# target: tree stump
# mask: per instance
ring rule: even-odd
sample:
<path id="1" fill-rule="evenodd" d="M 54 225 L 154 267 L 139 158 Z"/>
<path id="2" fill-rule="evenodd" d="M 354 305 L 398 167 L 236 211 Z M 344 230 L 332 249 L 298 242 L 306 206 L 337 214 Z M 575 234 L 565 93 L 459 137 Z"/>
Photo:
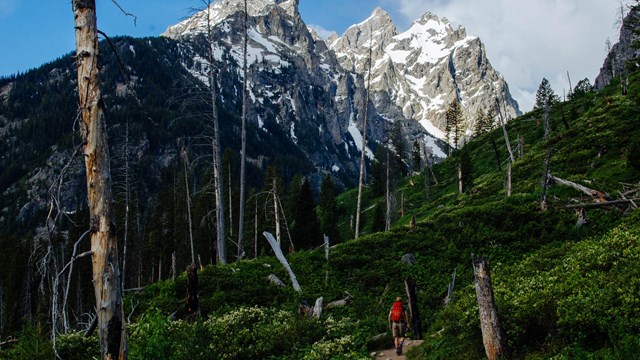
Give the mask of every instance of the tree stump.
<path id="1" fill-rule="evenodd" d="M 506 356 L 507 352 L 506 345 L 506 340 L 500 324 L 495 304 L 488 262 L 484 256 L 477 257 L 472 254 L 472 259 L 475 281 L 475 287 L 478 304 L 483 341 L 486 353 L 489 360 L 497 360 L 498 358 Z"/>
<path id="2" fill-rule="evenodd" d="M 198 283 L 197 268 L 195 264 L 192 264 L 187 267 L 187 288 L 186 301 L 187 313 L 190 315 L 196 314 L 199 310 L 198 289 Z"/>

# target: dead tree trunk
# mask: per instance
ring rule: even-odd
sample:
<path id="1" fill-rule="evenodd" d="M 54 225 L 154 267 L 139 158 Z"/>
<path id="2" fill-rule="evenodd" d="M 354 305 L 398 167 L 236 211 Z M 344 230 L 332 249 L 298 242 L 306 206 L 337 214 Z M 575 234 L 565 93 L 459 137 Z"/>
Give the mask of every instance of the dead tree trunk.
<path id="1" fill-rule="evenodd" d="M 507 170 L 506 189 L 506 196 L 509 197 L 511 196 L 512 190 L 512 164 L 510 161 L 507 165 Z"/>
<path id="2" fill-rule="evenodd" d="M 386 202 L 385 230 L 385 232 L 389 231 L 391 226 L 391 205 L 390 182 L 390 151 L 389 147 L 390 145 L 388 142 L 386 152 L 386 194 L 385 198 Z"/>
<path id="3" fill-rule="evenodd" d="M 499 153 L 497 145 L 494 139 L 492 138 L 491 137 L 491 141 L 494 151 L 494 152 L 499 170 L 501 173 L 501 162 Z"/>
<path id="4" fill-rule="evenodd" d="M 272 188 L 274 205 L 275 226 L 276 238 L 279 247 L 280 245 L 281 247 L 281 229 L 279 215 L 279 210 L 278 203 L 279 203 L 277 195 L 277 184 L 276 179 L 274 176 Z"/>
<path id="5" fill-rule="evenodd" d="M 187 283 L 186 306 L 186 310 L 189 315 L 197 314 L 199 311 L 198 284 L 197 266 L 193 263 L 187 267 Z"/>
<path id="6" fill-rule="evenodd" d="M 247 85 L 248 81 L 247 60 L 248 36 L 247 37 L 248 27 L 247 0 L 244 0 L 244 29 L 243 70 L 244 77 L 243 82 L 243 99 L 242 118 L 241 141 L 240 179 L 239 219 L 238 230 L 238 259 L 244 257 L 243 243 L 244 233 L 245 192 L 246 140 L 246 124 L 248 113 L 248 96 Z"/>
<path id="7" fill-rule="evenodd" d="M 81 125 L 85 163 L 90 221 L 94 292 L 96 299 L 101 354 L 103 359 L 127 359 L 127 348 L 122 299 L 115 222 L 113 208 L 113 198 L 106 128 L 99 79 L 97 22 L 95 0 L 72 0 L 72 7 L 75 19 L 76 39 L 76 58 L 78 74 L 78 93 L 82 120 Z"/>
<path id="8" fill-rule="evenodd" d="M 454 271 L 452 275 L 452 279 L 448 286 L 447 290 L 447 294 L 444 300 L 444 302 L 445 308 L 452 301 L 453 297 L 453 293 L 455 285 L 456 273 L 457 268 L 456 270 L 455 268 Z"/>
<path id="9" fill-rule="evenodd" d="M 507 355 L 506 340 L 500 324 L 495 304 L 488 262 L 484 256 L 478 257 L 472 254 L 472 259 L 475 281 L 475 287 L 478 304 L 483 341 L 486 353 L 489 360 L 496 360 Z"/>
<path id="10" fill-rule="evenodd" d="M 366 99 L 364 105 L 363 134 L 360 165 L 359 181 L 358 190 L 357 205 L 355 227 L 355 232 L 354 239 L 358 239 L 359 235 L 360 225 L 362 194 L 364 182 L 365 161 L 366 147 L 367 124 L 368 116 L 368 110 L 370 91 L 371 72 L 372 52 L 372 43 L 370 40 L 370 44 L 368 60 L 368 73 L 366 95 Z"/>
<path id="11" fill-rule="evenodd" d="M 461 161 L 458 161 L 457 171 L 458 179 L 458 186 L 459 194 L 463 194 L 463 182 L 462 165 Z"/>
<path id="12" fill-rule="evenodd" d="M 418 305 L 417 304 L 418 300 L 417 299 L 416 284 L 414 278 L 408 277 L 404 282 L 407 296 L 410 314 L 410 319 L 411 331 L 415 339 L 422 339 L 421 326 L 421 322 Z"/>
<path id="13" fill-rule="evenodd" d="M 219 123 L 217 105 L 216 101 L 217 99 L 216 89 L 217 85 L 214 63 L 214 53 L 213 26 L 211 22 L 211 0 L 203 0 L 206 6 L 207 24 L 207 34 L 206 34 L 208 53 L 208 77 L 211 106 L 211 112 L 213 132 L 212 141 L 213 173 L 213 179 L 216 207 L 216 226 L 217 252 L 218 263 L 227 264 L 226 251 L 225 219 L 224 202 L 224 193 L 221 170 L 221 143 L 219 133 Z"/>
<path id="14" fill-rule="evenodd" d="M 541 208 L 542 211 L 546 211 L 548 207 L 547 201 L 546 192 L 548 185 L 549 173 L 549 169 L 550 161 L 552 156 L 552 152 L 553 151 L 549 150 L 544 166 L 544 170 L 542 178 L 542 189 L 540 202 Z"/>
<path id="15" fill-rule="evenodd" d="M 101 353 L 103 359 L 125 359 L 127 355 L 127 344 L 124 326 L 124 315 L 122 305 L 122 290 L 118 258 L 118 243 L 116 237 L 115 221 L 113 209 L 113 199 L 106 126 L 103 108 L 104 104 L 100 90 L 98 59 L 98 33 L 95 0 L 73 0 L 72 5 L 75 19 L 76 39 L 76 59 L 78 70 L 78 93 L 82 118 L 82 136 L 84 140 L 84 154 L 87 182 L 87 192 L 90 217 L 91 245 L 93 264 L 93 282 L 97 311 Z"/>
<path id="16" fill-rule="evenodd" d="M 556 183 L 567 186 L 571 187 L 586 194 L 590 196 L 597 202 L 606 202 L 609 197 L 606 193 L 597 190 L 591 189 L 582 185 L 566 180 L 559 178 L 549 174 L 548 179 Z"/>
<path id="17" fill-rule="evenodd" d="M 511 148 L 507 130 L 506 127 L 506 119 L 503 119 L 503 118 L 500 106 L 497 97 L 496 99 L 496 106 L 504 136 L 505 141 L 508 152 L 509 153 L 511 162 L 515 162 L 515 160 L 512 149 Z"/>
<path id="18" fill-rule="evenodd" d="M 192 264 L 195 264 L 195 256 L 192 226 L 191 205 L 190 193 L 189 189 L 188 176 L 188 165 L 187 167 L 188 160 L 186 151 L 183 147 L 181 150 L 181 154 L 184 166 L 184 171 L 185 189 L 187 210 L 189 230 L 189 234 L 191 255 Z"/>
<path id="19" fill-rule="evenodd" d="M 301 289 L 299 285 L 296 277 L 289 265 L 280 248 L 279 244 L 276 240 L 271 233 L 265 231 L 263 234 L 271 246 L 277 258 L 281 263 L 289 275 L 292 283 L 293 288 L 298 292 L 301 292 Z"/>

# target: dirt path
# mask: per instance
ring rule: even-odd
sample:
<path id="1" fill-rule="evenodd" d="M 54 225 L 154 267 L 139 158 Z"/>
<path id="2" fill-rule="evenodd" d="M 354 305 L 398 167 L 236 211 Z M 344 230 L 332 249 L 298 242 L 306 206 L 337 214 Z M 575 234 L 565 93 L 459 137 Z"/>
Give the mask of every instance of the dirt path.
<path id="1" fill-rule="evenodd" d="M 423 340 L 417 340 L 405 339 L 403 350 L 403 355 L 396 355 L 395 348 L 386 349 L 384 350 L 380 350 L 375 352 L 375 356 L 372 356 L 372 358 L 383 360 L 387 360 L 387 359 L 391 360 L 406 359 L 405 353 L 409 351 L 410 348 L 422 344 Z"/>

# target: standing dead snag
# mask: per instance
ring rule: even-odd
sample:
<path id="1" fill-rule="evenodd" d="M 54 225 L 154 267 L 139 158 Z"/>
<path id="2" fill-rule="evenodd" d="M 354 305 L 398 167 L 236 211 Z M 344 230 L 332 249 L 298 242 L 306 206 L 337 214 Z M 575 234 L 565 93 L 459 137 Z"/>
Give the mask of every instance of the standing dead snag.
<path id="1" fill-rule="evenodd" d="M 93 281 L 96 303 L 101 354 L 103 359 L 126 359 L 127 349 L 122 299 L 116 234 L 113 207 L 113 200 L 106 127 L 99 81 L 97 22 L 95 0 L 72 0 L 72 7 L 75 19 L 76 41 L 76 58 L 78 73 L 78 93 L 82 120 L 81 129 L 84 144 L 83 148 L 84 152 L 90 221 Z"/>
<path id="2" fill-rule="evenodd" d="M 192 264 L 187 267 L 187 286 L 186 303 L 187 313 L 190 315 L 197 314 L 199 311 L 198 286 L 197 266 L 194 264 Z"/>
<path id="3" fill-rule="evenodd" d="M 507 355 L 506 344 L 506 340 L 500 324 L 495 304 L 488 262 L 484 256 L 477 257 L 472 254 L 472 259 L 475 281 L 475 287 L 478 304 L 483 341 L 486 353 L 489 360 L 494 360 Z"/>
<path id="4" fill-rule="evenodd" d="M 409 276 L 405 281 L 405 288 L 407 296 L 410 314 L 411 331 L 415 339 L 422 339 L 421 328 L 421 323 L 419 311 L 417 304 L 418 299 L 417 301 L 416 283 L 414 279 Z"/>

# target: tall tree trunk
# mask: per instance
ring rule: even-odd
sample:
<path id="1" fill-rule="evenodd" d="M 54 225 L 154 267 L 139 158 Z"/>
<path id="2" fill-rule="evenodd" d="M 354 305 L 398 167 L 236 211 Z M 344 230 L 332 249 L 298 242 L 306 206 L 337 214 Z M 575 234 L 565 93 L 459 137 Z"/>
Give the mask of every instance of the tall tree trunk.
<path id="1" fill-rule="evenodd" d="M 491 141 L 494 151 L 494 152 L 499 170 L 501 173 L 501 161 L 497 145 L 494 139 L 492 138 L 491 137 Z"/>
<path id="2" fill-rule="evenodd" d="M 367 121 L 368 123 L 368 108 L 370 92 L 371 69 L 372 55 L 372 42 L 370 37 L 370 46 L 368 58 L 368 71 L 367 80 L 366 99 L 364 105 L 363 134 L 360 165 L 359 182 L 358 189 L 357 208 L 356 212 L 355 231 L 354 239 L 358 239 L 359 235 L 360 225 L 362 194 L 364 182 L 365 161 L 366 149 Z"/>
<path id="3" fill-rule="evenodd" d="M 546 211 L 548 207 L 547 201 L 546 192 L 548 186 L 549 178 L 549 167 L 552 155 L 552 150 L 550 149 L 547 155 L 544 166 L 544 170 L 541 182 L 542 189 L 540 203 L 542 211 Z"/>
<path id="4" fill-rule="evenodd" d="M 195 255 L 194 244 L 192 228 L 191 204 L 189 187 L 187 173 L 188 175 L 187 168 L 188 170 L 187 163 L 188 161 L 186 151 L 184 148 L 181 151 L 182 159 L 183 157 L 185 186 L 186 197 L 187 213 L 188 217 L 189 235 L 191 255 L 191 263 L 195 265 Z"/>
<path id="5" fill-rule="evenodd" d="M 506 127 L 506 119 L 504 118 L 503 117 L 500 105 L 498 100 L 496 97 L 496 107 L 503 132 L 504 137 L 507 149 L 510 156 L 511 163 L 515 162 L 515 158 L 513 154 L 513 152 L 511 148 L 508 133 Z M 506 118 L 506 114 L 505 112 L 505 116 Z"/>
<path id="6" fill-rule="evenodd" d="M 390 182 L 390 150 L 389 148 L 390 144 L 387 144 L 386 155 L 386 208 L 385 227 L 385 231 L 389 231 L 391 226 L 391 205 Z"/>
<path id="7" fill-rule="evenodd" d="M 483 341 L 486 353 L 489 360 L 496 360 L 507 355 L 506 340 L 502 330 L 495 305 L 494 296 L 491 281 L 489 267 L 485 257 L 477 257 L 472 254 L 472 260 L 475 279 L 475 287 L 478 304 Z"/>
<path id="8" fill-rule="evenodd" d="M 76 40 L 76 57 L 78 73 L 78 91 L 82 122 L 81 130 L 84 143 L 84 149 L 90 222 L 94 294 L 95 292 L 101 354 L 103 359 L 127 359 L 127 348 L 119 269 L 117 243 L 113 207 L 113 201 L 105 118 L 103 110 L 104 105 L 99 84 L 98 49 L 98 39 L 95 0 L 72 0 L 72 6 L 75 18 Z"/>
<path id="9" fill-rule="evenodd" d="M 458 175 L 458 186 L 459 194 L 463 194 L 463 180 L 462 167 L 462 163 L 459 159 L 457 171 Z"/>
<path id="10" fill-rule="evenodd" d="M 279 216 L 279 208 L 278 203 L 279 203 L 277 195 L 277 184 L 276 179 L 274 176 L 272 190 L 273 194 L 274 208 L 275 223 L 276 239 L 279 246 L 281 243 L 281 228 Z"/>
<path id="11" fill-rule="evenodd" d="M 506 196 L 509 197 L 511 196 L 512 190 L 512 164 L 510 161 L 507 165 L 507 170 L 506 189 Z"/>
<path id="12" fill-rule="evenodd" d="M 238 245 L 238 259 L 243 257 L 244 218 L 245 204 L 245 183 L 246 143 L 246 125 L 248 114 L 248 92 L 247 88 L 248 78 L 247 64 L 248 32 L 248 27 L 247 0 L 244 0 L 244 7 L 245 14 L 244 21 L 244 29 L 243 72 L 244 76 L 243 83 L 243 99 L 242 118 L 241 141 L 240 177 L 240 189 L 239 212 Z"/>
<path id="13" fill-rule="evenodd" d="M 191 315 L 196 314 L 199 310 L 198 283 L 197 266 L 193 263 L 186 268 L 187 275 L 187 285 L 186 304 L 186 308 L 187 313 Z"/>
<path id="14" fill-rule="evenodd" d="M 416 282 L 412 277 L 408 277 L 404 282 L 408 301 L 409 309 L 411 315 L 410 318 L 411 330 L 413 335 L 415 339 L 421 339 L 422 337 L 421 329 L 422 327 L 418 305 L 418 302 L 416 288 Z"/>
<path id="15" fill-rule="evenodd" d="M 258 254 L 258 197 L 256 194 L 255 198 L 254 219 L 254 258 L 256 258 L 257 260 Z"/>
<path id="16" fill-rule="evenodd" d="M 123 291 L 126 284 L 126 265 L 128 246 L 128 238 L 130 207 L 130 194 L 129 171 L 129 121 L 128 117 L 126 121 L 125 142 L 125 150 L 124 148 L 125 156 L 125 213 L 124 230 L 123 253 L 122 278 L 121 277 L 122 286 Z"/>
<path id="17" fill-rule="evenodd" d="M 228 165 L 228 200 L 229 210 L 228 208 L 229 216 L 229 236 L 233 238 L 233 214 L 232 183 L 231 164 L 231 160 Z"/>
<path id="18" fill-rule="evenodd" d="M 211 107 L 211 111 L 213 130 L 212 144 L 214 189 L 216 206 L 216 223 L 217 257 L 220 264 L 227 264 L 226 251 L 226 247 L 224 199 L 224 194 L 221 170 L 221 148 L 219 133 L 219 123 L 216 99 L 217 99 L 216 90 L 217 84 L 214 65 L 213 34 L 213 27 L 211 23 L 211 7 L 212 1 L 206 0 L 205 3 L 207 7 L 206 11 L 207 17 L 207 35 L 209 76 L 209 80 Z"/>
<path id="19" fill-rule="evenodd" d="M 549 140 L 551 132 L 551 129 L 549 115 L 549 106 L 547 101 L 545 101 L 544 110 L 544 138 L 545 140 Z"/>

